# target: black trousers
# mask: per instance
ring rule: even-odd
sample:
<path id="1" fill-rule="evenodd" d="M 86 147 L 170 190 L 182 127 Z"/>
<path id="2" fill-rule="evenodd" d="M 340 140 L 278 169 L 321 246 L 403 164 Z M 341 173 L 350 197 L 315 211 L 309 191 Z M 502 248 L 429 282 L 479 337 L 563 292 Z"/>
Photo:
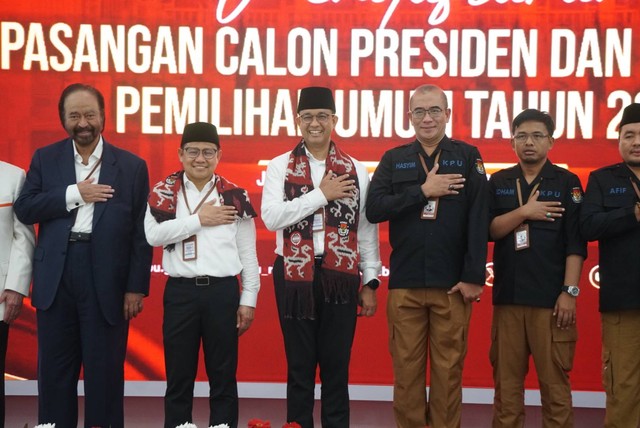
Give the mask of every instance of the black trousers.
<path id="1" fill-rule="evenodd" d="M 317 368 L 319 367 L 321 386 L 321 422 L 323 428 L 349 428 L 349 404 L 348 383 L 349 365 L 356 324 L 357 310 L 357 302 L 353 301 L 345 304 L 326 302 L 321 282 L 322 269 L 317 265 L 313 283 L 317 317 L 313 320 L 290 318 L 284 318 L 285 287 L 283 258 L 279 255 L 274 262 L 273 275 L 280 322 L 283 335 L 287 360 L 287 422 L 296 422 L 304 428 L 312 428 L 314 424 L 313 420 L 314 392 Z"/>
<path id="2" fill-rule="evenodd" d="M 164 304 L 163 337 L 167 388 L 164 401 L 165 411 L 164 428 L 173 428 L 186 422 L 192 422 L 193 390 L 197 373 L 200 345 L 202 341 L 205 365 L 210 388 L 210 412 L 209 425 L 228 424 L 231 428 L 236 428 L 238 423 L 238 397 L 236 377 L 238 354 L 237 312 L 239 304 L 239 291 L 238 280 L 234 277 L 216 278 L 210 277 L 210 285 L 198 286 L 193 278 L 169 278 L 164 291 Z"/>
<path id="3" fill-rule="evenodd" d="M 0 382 L 0 428 L 4 428 L 5 424 L 5 384 L 4 377 L 5 369 L 8 338 L 9 324 L 5 323 L 4 321 L 0 320 L 0 373 L 1 377 Z"/>
<path id="4" fill-rule="evenodd" d="M 124 361 L 126 351 L 128 324 L 123 318 L 117 325 L 110 325 L 105 319 L 99 306 L 93 279 L 90 242 L 75 242 L 69 244 L 63 275 L 54 302 L 48 310 L 37 310 L 38 346 L 38 390 L 39 424 L 55 423 L 57 428 L 76 428 L 78 416 L 77 385 L 81 369 L 84 374 L 85 412 L 84 427 L 124 428 L 123 396 L 124 392 Z"/>

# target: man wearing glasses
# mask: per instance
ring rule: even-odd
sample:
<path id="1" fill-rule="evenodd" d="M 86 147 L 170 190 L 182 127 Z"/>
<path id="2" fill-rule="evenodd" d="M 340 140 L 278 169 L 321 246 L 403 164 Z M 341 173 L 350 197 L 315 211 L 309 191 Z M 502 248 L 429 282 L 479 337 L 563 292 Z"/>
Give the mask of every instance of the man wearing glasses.
<path id="1" fill-rule="evenodd" d="M 577 337 L 576 324 L 576 299 L 579 293 L 579 279 L 584 259 L 587 255 L 586 242 L 581 238 L 579 230 L 579 212 L 582 199 L 582 188 L 579 178 L 574 174 L 550 162 L 547 155 L 554 143 L 553 134 L 555 126 L 550 114 L 529 108 L 515 117 L 512 124 L 513 137 L 510 143 L 518 158 L 518 165 L 494 173 L 490 180 L 490 238 L 495 242 L 494 249 L 493 316 L 490 357 L 493 368 L 495 389 L 493 427 L 524 427 L 524 383 L 531 355 L 535 364 L 541 392 L 543 427 L 574 427 L 569 372 L 572 368 Z"/>
<path id="2" fill-rule="evenodd" d="M 387 151 L 383 156 L 373 176 L 367 199 L 366 217 L 373 223 L 389 221 L 389 237 L 391 248 L 389 291 L 387 305 L 389 344 L 394 370 L 394 410 L 397 427 L 405 428 L 425 427 L 460 427 L 462 370 L 467 347 L 468 328 L 472 302 L 478 301 L 484 284 L 487 246 L 487 180 L 479 151 L 474 147 L 446 136 L 445 129 L 451 113 L 444 91 L 433 85 L 423 85 L 416 89 L 410 100 L 409 118 L 416 133 L 415 141 Z M 430 358 L 430 396 L 427 404 L 426 389 L 427 350 Z"/>
<path id="3" fill-rule="evenodd" d="M 276 258 L 273 268 L 274 285 L 288 368 L 287 387 L 287 419 L 306 428 L 314 427 L 313 413 L 316 370 L 319 365 L 322 384 L 321 411 L 322 427 L 349 428 L 348 373 L 352 342 L 354 338 L 358 303 L 362 306 L 360 316 L 374 316 L 377 307 L 376 292 L 380 267 L 377 227 L 368 222 L 364 215 L 365 199 L 369 182 L 365 167 L 338 148 L 330 137 L 337 121 L 335 104 L 331 90 L 323 87 L 308 87 L 301 90 L 297 111 L 299 115 L 296 120 L 303 137 L 293 150 L 274 158 L 268 165 L 262 199 L 262 217 L 267 228 L 276 232 Z"/>
<path id="4" fill-rule="evenodd" d="M 198 122 L 185 126 L 178 154 L 184 168 L 154 186 L 150 195 L 145 221 L 145 230 L 148 242 L 154 246 L 163 246 L 163 269 L 169 275 L 164 294 L 163 338 L 167 384 L 165 399 L 165 428 L 173 428 L 186 422 L 192 422 L 193 389 L 197 372 L 199 351 L 202 341 L 206 368 L 210 389 L 210 410 L 209 425 L 227 424 L 231 427 L 238 427 L 238 396 L 236 378 L 238 354 L 238 338 L 251 326 L 260 285 L 256 248 L 255 212 L 251 205 L 246 191 L 214 173 L 221 157 L 219 138 L 214 125 Z M 241 276 L 243 290 L 240 294 L 237 275 Z"/>

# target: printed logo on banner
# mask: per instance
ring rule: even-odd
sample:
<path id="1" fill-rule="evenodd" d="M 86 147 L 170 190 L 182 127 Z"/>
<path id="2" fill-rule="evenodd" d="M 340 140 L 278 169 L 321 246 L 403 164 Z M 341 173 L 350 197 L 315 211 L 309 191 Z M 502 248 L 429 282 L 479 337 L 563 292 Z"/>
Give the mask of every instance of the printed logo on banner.
<path id="1" fill-rule="evenodd" d="M 493 262 L 487 262 L 486 265 L 485 280 L 485 284 L 486 286 L 493 287 L 494 274 L 493 267 Z"/>
<path id="2" fill-rule="evenodd" d="M 588 278 L 590 283 L 594 288 L 599 289 L 600 287 L 599 266 L 600 265 L 596 265 L 589 271 L 589 275 Z"/>

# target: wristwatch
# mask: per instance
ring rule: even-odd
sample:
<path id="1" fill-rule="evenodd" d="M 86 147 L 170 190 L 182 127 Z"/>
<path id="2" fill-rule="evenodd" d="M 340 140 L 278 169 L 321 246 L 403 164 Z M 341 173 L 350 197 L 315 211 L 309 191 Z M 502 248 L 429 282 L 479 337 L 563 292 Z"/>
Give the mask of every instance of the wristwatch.
<path id="1" fill-rule="evenodd" d="M 372 279 L 367 283 L 363 285 L 373 290 L 376 290 L 379 286 L 380 285 L 380 281 L 377 279 Z"/>
<path id="2" fill-rule="evenodd" d="M 565 285 L 563 286 L 562 287 L 562 291 L 565 292 L 574 297 L 576 297 L 579 295 L 580 291 L 579 287 L 577 286 L 571 286 Z"/>

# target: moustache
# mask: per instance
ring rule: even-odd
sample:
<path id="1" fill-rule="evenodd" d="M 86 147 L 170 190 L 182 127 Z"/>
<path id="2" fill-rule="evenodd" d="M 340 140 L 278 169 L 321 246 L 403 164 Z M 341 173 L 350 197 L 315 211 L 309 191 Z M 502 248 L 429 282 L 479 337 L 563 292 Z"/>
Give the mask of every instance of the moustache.
<path id="1" fill-rule="evenodd" d="M 86 126 L 84 127 L 76 126 L 73 131 L 77 134 L 78 133 L 86 131 L 95 132 L 95 128 L 92 126 Z"/>

